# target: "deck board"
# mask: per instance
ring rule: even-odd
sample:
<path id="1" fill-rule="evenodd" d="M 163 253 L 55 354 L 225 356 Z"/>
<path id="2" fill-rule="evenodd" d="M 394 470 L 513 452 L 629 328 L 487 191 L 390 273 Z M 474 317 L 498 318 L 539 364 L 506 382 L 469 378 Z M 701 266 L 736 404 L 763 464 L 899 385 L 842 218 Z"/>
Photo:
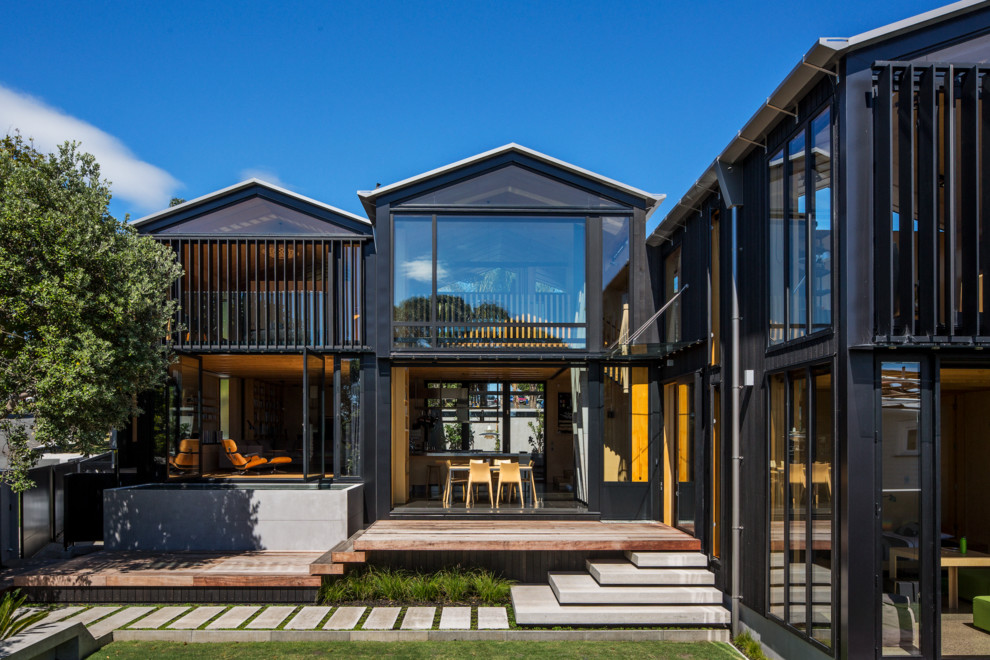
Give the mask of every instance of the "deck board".
<path id="1" fill-rule="evenodd" d="M 353 544 L 353 550 L 363 552 L 417 550 L 422 551 L 647 551 L 682 551 L 701 550 L 700 541 L 681 531 L 660 523 L 615 523 L 596 521 L 546 521 L 492 520 L 480 521 L 458 520 L 386 520 L 373 523 Z"/>
<path id="2" fill-rule="evenodd" d="M 310 576 L 309 565 L 321 555 L 313 552 L 291 552 L 163 553 L 100 551 L 47 566 L 36 572 L 15 576 L 14 585 L 18 587 L 136 587 L 159 588 L 285 588 L 320 587 L 320 576 Z"/>

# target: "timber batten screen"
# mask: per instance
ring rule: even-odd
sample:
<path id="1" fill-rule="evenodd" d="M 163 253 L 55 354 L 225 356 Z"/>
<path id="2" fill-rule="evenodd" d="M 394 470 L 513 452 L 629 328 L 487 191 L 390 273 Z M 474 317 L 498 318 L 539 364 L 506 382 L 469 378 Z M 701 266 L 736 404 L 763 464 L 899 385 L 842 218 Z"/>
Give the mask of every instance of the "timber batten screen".
<path id="1" fill-rule="evenodd" d="M 180 303 L 174 319 L 173 339 L 176 348 L 203 351 L 255 350 L 315 348 L 338 349 L 356 349 L 364 347 L 363 240 L 345 239 L 268 239 L 158 238 L 173 249 L 184 271 L 183 276 L 172 286 L 171 296 Z"/>
<path id="2" fill-rule="evenodd" d="M 928 65 L 888 62 L 874 65 L 874 217 L 876 262 L 876 340 L 893 342 L 895 337 L 972 339 L 990 337 L 990 317 L 983 312 L 990 304 L 990 291 L 984 285 L 984 275 L 990 265 L 990 184 L 982 181 L 990 171 L 990 76 L 990 68 L 978 66 Z"/>

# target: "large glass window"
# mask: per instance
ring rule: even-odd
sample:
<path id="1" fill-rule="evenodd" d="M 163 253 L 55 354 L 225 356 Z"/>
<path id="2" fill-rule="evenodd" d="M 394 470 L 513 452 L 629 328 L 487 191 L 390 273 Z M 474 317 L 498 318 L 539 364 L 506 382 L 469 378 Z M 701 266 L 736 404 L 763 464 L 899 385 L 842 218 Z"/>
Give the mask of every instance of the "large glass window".
<path id="1" fill-rule="evenodd" d="M 665 279 L 665 300 L 670 301 L 680 290 L 683 283 L 681 277 L 681 249 L 678 245 L 665 259 L 664 265 Z M 680 300 L 676 300 L 665 313 L 666 321 L 666 329 L 665 340 L 670 343 L 679 342 L 681 338 L 681 313 Z"/>
<path id="2" fill-rule="evenodd" d="M 834 617 L 832 599 L 833 493 L 833 398 L 830 372 L 823 368 L 810 368 L 770 376 L 769 383 L 768 491 L 770 529 L 769 534 L 769 613 L 828 648 L 833 644 L 832 622 Z"/>
<path id="3" fill-rule="evenodd" d="M 831 235 L 832 213 L 830 172 L 831 132 L 830 112 L 827 108 L 808 123 L 780 150 L 773 154 L 768 161 L 769 211 L 769 341 L 771 345 L 802 337 L 831 326 Z"/>
<path id="4" fill-rule="evenodd" d="M 361 423 L 361 394 L 360 359 L 341 359 L 339 370 L 339 426 L 340 434 L 338 446 L 339 465 L 336 472 L 340 477 L 361 476 L 361 443 L 360 439 Z"/>
<path id="5" fill-rule="evenodd" d="M 480 348 L 584 348 L 586 344 L 585 219 L 572 217 L 436 216 L 431 218 L 395 216 L 395 277 L 394 342 L 395 347 Z M 436 236 L 436 251 L 432 249 L 433 231 Z"/>
<path id="6" fill-rule="evenodd" d="M 602 286 L 603 338 L 605 346 L 610 346 L 623 337 L 629 337 L 629 264 L 630 260 L 629 245 L 629 217 L 603 217 L 602 222 Z"/>
<path id="7" fill-rule="evenodd" d="M 882 496 L 881 500 L 883 569 L 880 609 L 883 655 L 921 655 L 920 568 L 922 564 L 924 547 L 920 542 L 922 517 L 920 427 L 921 394 L 920 363 L 883 362 L 881 375 L 882 385 Z"/>

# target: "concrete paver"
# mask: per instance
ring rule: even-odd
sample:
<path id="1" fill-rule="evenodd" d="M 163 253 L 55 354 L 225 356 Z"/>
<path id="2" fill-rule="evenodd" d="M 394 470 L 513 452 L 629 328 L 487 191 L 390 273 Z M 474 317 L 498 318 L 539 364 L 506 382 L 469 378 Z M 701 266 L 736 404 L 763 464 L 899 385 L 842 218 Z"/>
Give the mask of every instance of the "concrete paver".
<path id="1" fill-rule="evenodd" d="M 93 607 L 74 616 L 66 617 L 65 621 L 80 622 L 87 626 L 95 621 L 121 609 L 119 606 L 104 606 L 102 607 Z"/>
<path id="2" fill-rule="evenodd" d="M 392 629 L 401 610 L 401 607 L 374 607 L 363 625 L 363 630 L 390 630 Z"/>
<path id="3" fill-rule="evenodd" d="M 467 630 L 471 628 L 471 607 L 443 607 L 441 614 L 441 618 L 439 624 L 439 629 L 444 630 Z"/>
<path id="4" fill-rule="evenodd" d="M 275 629 L 296 609 L 295 606 L 273 606 L 267 608 L 256 618 L 246 625 L 246 629 Z"/>
<path id="5" fill-rule="evenodd" d="M 478 629 L 508 629 L 509 627 L 507 612 L 505 607 L 478 607 Z"/>
<path id="6" fill-rule="evenodd" d="M 154 610 L 153 606 L 141 606 L 139 607 L 131 607 L 125 608 L 98 622 L 87 627 L 95 639 L 97 639 L 118 629 Z"/>
<path id="7" fill-rule="evenodd" d="M 129 625 L 128 628 L 143 629 L 156 629 L 169 622 L 188 610 L 189 606 L 167 606 L 159 609 L 150 614 L 146 617 Z"/>
<path id="8" fill-rule="evenodd" d="M 81 606 L 72 606 L 53 610 L 43 619 L 27 628 L 30 629 L 38 625 L 52 623 L 56 622 L 74 615 L 83 609 L 85 609 Z"/>
<path id="9" fill-rule="evenodd" d="M 204 606 L 195 608 L 178 620 L 168 626 L 169 629 L 181 629 L 185 630 L 192 629 L 196 629 L 221 612 L 226 608 L 222 606 Z"/>
<path id="10" fill-rule="evenodd" d="M 206 627 L 207 630 L 224 629 L 236 629 L 250 617 L 260 609 L 260 606 L 234 606 Z"/>
<path id="11" fill-rule="evenodd" d="M 283 627 L 287 630 L 311 630 L 316 628 L 330 610 L 332 608 L 325 606 L 305 606 Z"/>
<path id="12" fill-rule="evenodd" d="M 366 607 L 342 606 L 337 609 L 323 627 L 326 630 L 349 630 L 354 628 L 366 610 Z"/>
<path id="13" fill-rule="evenodd" d="M 400 628 L 404 630 L 428 630 L 432 629 L 436 611 L 436 607 L 408 607 L 406 613 Z"/>

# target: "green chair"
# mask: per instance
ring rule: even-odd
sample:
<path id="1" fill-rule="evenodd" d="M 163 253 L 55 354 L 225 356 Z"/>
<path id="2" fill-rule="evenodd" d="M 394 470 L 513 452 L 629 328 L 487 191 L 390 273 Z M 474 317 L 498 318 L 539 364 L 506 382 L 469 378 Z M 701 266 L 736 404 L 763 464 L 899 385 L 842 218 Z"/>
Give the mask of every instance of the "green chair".
<path id="1" fill-rule="evenodd" d="M 990 632 L 990 595 L 977 596 L 973 600 L 973 623 L 975 627 L 985 631 Z"/>

